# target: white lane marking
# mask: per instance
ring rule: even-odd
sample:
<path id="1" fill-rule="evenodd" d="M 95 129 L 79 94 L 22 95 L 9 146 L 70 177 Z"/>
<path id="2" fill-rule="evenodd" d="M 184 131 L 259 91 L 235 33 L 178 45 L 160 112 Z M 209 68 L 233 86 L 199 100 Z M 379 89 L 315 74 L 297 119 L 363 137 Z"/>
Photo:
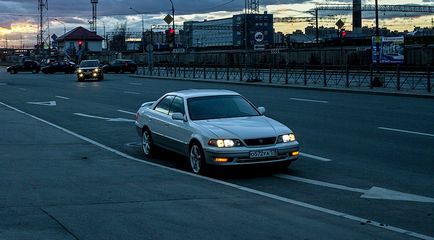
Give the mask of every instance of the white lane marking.
<path id="1" fill-rule="evenodd" d="M 102 117 L 90 115 L 81 113 L 74 113 L 74 115 L 85 117 L 97 119 L 105 120 L 107 121 L 111 119 L 109 118 Z"/>
<path id="2" fill-rule="evenodd" d="M 124 91 L 125 94 L 131 94 L 136 95 L 140 95 L 141 93 L 129 91 Z"/>
<path id="3" fill-rule="evenodd" d="M 49 106 L 54 106 L 58 105 L 56 103 L 56 101 L 47 101 L 45 102 L 25 102 L 28 104 L 38 105 Z"/>
<path id="4" fill-rule="evenodd" d="M 143 84 L 141 83 L 137 83 L 131 82 L 127 84 L 133 85 L 140 86 Z"/>
<path id="5" fill-rule="evenodd" d="M 367 190 L 357 188 L 347 187 L 347 186 L 330 183 L 320 181 L 309 179 L 298 177 L 288 175 L 280 174 L 275 174 L 276 177 L 291 180 L 306 183 L 321 186 L 326 187 L 343 190 L 354 192 L 363 193 L 367 192 L 365 191 Z"/>
<path id="6" fill-rule="evenodd" d="M 309 154 L 305 153 L 300 153 L 300 156 L 306 157 L 321 161 L 328 162 L 332 161 L 332 159 L 325 158 Z"/>
<path id="7" fill-rule="evenodd" d="M 434 137 L 434 134 L 420 132 L 405 130 L 391 128 L 383 127 L 378 127 L 378 129 L 393 131 L 398 132 L 413 134 L 426 136 L 433 137 Z"/>
<path id="8" fill-rule="evenodd" d="M 28 90 L 25 88 L 19 88 L 19 90 L 24 91 Z"/>
<path id="9" fill-rule="evenodd" d="M 406 201 L 421 202 L 430 203 L 434 203 L 434 198 L 427 197 L 413 194 L 405 193 L 388 189 L 377 187 L 374 186 L 368 190 L 361 196 L 360 195 L 361 198 L 378 199 L 389 200 Z"/>
<path id="10" fill-rule="evenodd" d="M 0 83 L 0 86 L 6 86 L 8 84 L 6 83 Z"/>
<path id="11" fill-rule="evenodd" d="M 118 110 L 116 111 L 120 112 L 132 115 L 136 115 L 136 113 L 128 111 L 122 110 Z"/>
<path id="12" fill-rule="evenodd" d="M 430 203 L 434 203 L 434 198 L 427 197 L 413 194 L 405 193 L 388 189 L 373 186 L 369 189 L 365 189 L 355 188 L 337 184 L 320 181 L 293 176 L 281 174 L 276 174 L 273 176 L 280 178 L 295 181 L 306 183 L 319 186 L 331 188 L 348 191 L 359 193 L 362 193 L 361 198 L 379 199 L 384 200 L 406 201 L 419 202 Z"/>
<path id="13" fill-rule="evenodd" d="M 62 96 L 56 96 L 56 98 L 65 99 L 65 100 L 69 100 L 70 98 Z"/>
<path id="14" fill-rule="evenodd" d="M 91 115 L 80 113 L 74 113 L 74 115 L 85 117 L 97 119 L 103 120 L 111 122 L 134 122 L 136 121 L 132 119 L 118 118 L 110 118 L 97 116 Z"/>
<path id="15" fill-rule="evenodd" d="M 328 103 L 328 101 L 318 100 L 307 99 L 297 98 L 290 98 L 291 100 L 298 101 L 312 102 L 319 103 Z"/>
<path id="16" fill-rule="evenodd" d="M 426 235 L 400 228 L 367 219 L 344 213 L 295 200 L 260 191 L 250 188 L 245 187 L 220 180 L 198 175 L 180 170 L 161 165 L 136 158 L 88 138 L 79 134 L 38 117 L 20 110 L 4 103 L 0 101 L 0 104 L 13 110 L 49 125 L 75 137 L 106 150 L 124 158 L 156 167 L 205 180 L 247 192 L 272 199 L 274 200 L 292 204 L 301 207 L 321 212 L 327 214 L 358 222 L 362 222 L 369 225 L 394 232 L 405 235 L 427 240 L 434 240 L 434 237 Z"/>

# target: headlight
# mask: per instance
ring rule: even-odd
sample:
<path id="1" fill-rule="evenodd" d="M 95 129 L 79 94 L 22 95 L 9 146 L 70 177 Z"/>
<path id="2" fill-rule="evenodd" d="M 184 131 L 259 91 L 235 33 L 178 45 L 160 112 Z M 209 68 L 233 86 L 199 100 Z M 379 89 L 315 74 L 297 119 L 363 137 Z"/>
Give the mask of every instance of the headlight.
<path id="1" fill-rule="evenodd" d="M 93 70 L 95 71 L 93 72 L 98 72 L 100 70 L 97 68 Z"/>
<path id="2" fill-rule="evenodd" d="M 241 146 L 242 144 L 240 140 L 226 139 L 212 139 L 208 141 L 208 145 L 217 147 L 222 148 L 227 148 Z"/>
<path id="3" fill-rule="evenodd" d="M 280 135 L 278 138 L 277 142 L 280 143 L 284 143 L 291 142 L 296 140 L 295 137 L 295 135 L 291 133 L 291 134 Z"/>
<path id="4" fill-rule="evenodd" d="M 79 68 L 78 73 L 82 73 L 83 71 L 84 70 L 80 69 Z"/>

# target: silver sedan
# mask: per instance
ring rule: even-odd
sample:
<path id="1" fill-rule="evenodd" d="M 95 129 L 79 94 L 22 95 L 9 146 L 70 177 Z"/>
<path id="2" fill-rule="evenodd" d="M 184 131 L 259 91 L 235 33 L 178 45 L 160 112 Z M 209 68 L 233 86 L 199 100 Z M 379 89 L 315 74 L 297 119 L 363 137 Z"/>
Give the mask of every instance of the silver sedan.
<path id="1" fill-rule="evenodd" d="M 236 92 L 225 90 L 212 90 L 201 89 L 197 90 L 187 90 L 168 93 L 156 101 L 142 104 L 137 113 L 135 125 L 142 140 L 142 148 L 146 157 L 150 157 L 154 151 L 156 146 L 173 151 L 188 157 L 193 172 L 197 174 L 203 174 L 210 165 L 222 165 L 226 166 L 235 165 L 260 164 L 270 163 L 285 167 L 298 158 L 299 145 L 293 132 L 286 126 L 274 120 L 263 115 L 265 108 L 261 107 L 256 108 L 253 104 Z"/>

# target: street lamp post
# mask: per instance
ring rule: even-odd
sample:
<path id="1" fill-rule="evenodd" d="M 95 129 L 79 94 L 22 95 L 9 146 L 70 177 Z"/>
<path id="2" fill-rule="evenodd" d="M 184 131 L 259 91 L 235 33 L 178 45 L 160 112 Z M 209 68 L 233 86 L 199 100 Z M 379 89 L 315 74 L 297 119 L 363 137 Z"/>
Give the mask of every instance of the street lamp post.
<path id="1" fill-rule="evenodd" d="M 173 24 L 172 27 L 174 31 L 175 29 L 175 7 L 173 6 L 173 2 L 174 1 L 170 0 L 170 4 L 172 4 L 172 12 Z"/>
<path id="2" fill-rule="evenodd" d="M 54 20 L 62 24 L 63 24 L 64 28 L 64 35 L 66 32 L 66 26 L 64 22 L 59 20 L 60 19 L 55 18 Z"/>
<path id="3" fill-rule="evenodd" d="M 379 49 L 380 41 L 379 24 L 378 7 L 378 0 L 375 0 L 375 15 L 376 27 L 375 31 L 376 39 L 375 38 L 376 46 L 376 64 L 379 64 L 380 62 L 380 54 Z"/>
<path id="4" fill-rule="evenodd" d="M 142 31 L 141 37 L 142 45 L 142 51 L 145 52 L 145 44 L 144 29 L 144 14 L 131 7 L 129 9 L 137 13 L 138 14 L 140 14 L 142 19 L 141 20 L 141 24 L 142 26 L 141 25 Z"/>

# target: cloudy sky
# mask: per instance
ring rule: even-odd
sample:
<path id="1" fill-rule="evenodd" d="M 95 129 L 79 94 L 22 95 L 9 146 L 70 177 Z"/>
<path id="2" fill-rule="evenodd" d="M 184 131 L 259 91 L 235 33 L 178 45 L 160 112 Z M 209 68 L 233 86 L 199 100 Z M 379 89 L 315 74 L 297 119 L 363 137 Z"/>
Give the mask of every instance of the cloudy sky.
<path id="1" fill-rule="evenodd" d="M 141 16 L 134 13 L 130 8 L 134 9 L 145 14 L 145 28 L 149 28 L 153 24 L 164 24 L 162 19 L 166 14 L 171 12 L 170 0 L 99 0 L 98 9 L 98 33 L 102 34 L 104 24 L 108 32 L 113 30 L 117 24 L 126 23 L 129 31 L 141 31 Z M 0 0 L 0 47 L 5 46 L 6 37 L 10 46 L 17 46 L 21 44 L 21 38 L 24 45 L 32 45 L 36 40 L 37 19 L 38 15 L 37 0 Z M 181 25 L 183 21 L 190 20 L 217 19 L 231 16 L 241 12 L 244 6 L 244 0 L 173 0 L 176 12 L 176 23 Z M 50 18 L 50 32 L 59 35 L 63 34 L 64 26 L 68 31 L 78 26 L 89 27 L 88 21 L 91 17 L 91 7 L 90 0 L 48 0 L 49 7 L 48 14 Z M 261 11 L 272 13 L 277 17 L 295 17 L 310 16 L 306 11 L 315 7 L 315 3 L 351 3 L 353 0 L 261 0 Z M 402 13 L 382 12 L 380 16 L 380 26 L 400 30 L 406 29 L 413 30 L 414 26 L 431 27 L 433 14 L 429 15 L 417 13 Z M 346 28 L 351 29 L 351 13 L 339 12 L 319 12 L 325 18 L 320 21 L 320 25 L 333 26 L 338 19 L 342 19 L 346 24 Z M 309 26 L 309 22 L 294 22 L 292 23 L 275 23 L 275 29 L 287 33 Z M 378 0 L 379 4 L 413 4 L 434 6 L 434 0 Z M 363 12 L 363 26 L 373 26 L 372 13 Z M 362 4 L 373 4 L 375 0 L 362 0 Z"/>

